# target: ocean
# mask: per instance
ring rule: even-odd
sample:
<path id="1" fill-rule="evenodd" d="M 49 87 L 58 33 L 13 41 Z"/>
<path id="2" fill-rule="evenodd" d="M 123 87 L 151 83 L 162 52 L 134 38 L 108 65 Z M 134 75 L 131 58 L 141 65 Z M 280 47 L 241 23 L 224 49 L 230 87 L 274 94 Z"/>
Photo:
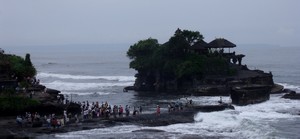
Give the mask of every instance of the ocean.
<path id="1" fill-rule="evenodd" d="M 51 46 L 2 47 L 6 53 L 11 53 L 23 56 L 27 53 L 31 53 L 31 59 L 38 72 L 37 77 L 41 82 L 49 88 L 60 90 L 69 100 L 76 101 L 103 102 L 107 101 L 110 105 L 120 105 L 141 106 L 144 108 L 146 113 L 154 113 L 156 104 L 162 104 L 162 112 L 167 111 L 166 102 L 175 101 L 183 97 L 190 99 L 199 104 L 217 104 L 219 97 L 176 96 L 167 94 L 143 93 L 138 93 L 133 91 L 123 92 L 124 86 L 134 85 L 136 71 L 129 68 L 129 60 L 126 55 L 129 45 L 116 44 L 114 45 L 73 45 Z M 126 125 L 104 128 L 41 136 L 40 138 L 111 138 L 219 138 L 300 138 L 300 101 L 281 98 L 283 94 L 272 94 L 270 100 L 262 103 L 244 106 L 235 106 L 235 110 L 228 110 L 208 113 L 200 112 L 194 115 L 195 122 L 191 123 L 175 124 L 166 126 L 152 127 L 133 125 Z M 253 46 L 241 46 L 231 50 L 237 53 L 246 55 L 242 62 L 247 65 L 249 69 L 260 69 L 266 72 L 272 72 L 275 82 L 295 91 L 300 93 L 300 47 L 275 47 Z M 144 133 L 142 132 L 131 132 L 143 129 L 157 129 L 167 131 L 165 132 Z M 223 101 L 230 102 L 229 97 L 223 97 Z"/>

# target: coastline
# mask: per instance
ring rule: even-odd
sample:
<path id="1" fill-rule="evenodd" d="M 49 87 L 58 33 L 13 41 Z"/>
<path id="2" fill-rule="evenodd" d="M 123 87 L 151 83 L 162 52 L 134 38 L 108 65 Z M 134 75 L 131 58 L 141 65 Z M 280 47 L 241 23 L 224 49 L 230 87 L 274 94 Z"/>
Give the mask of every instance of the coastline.
<path id="1" fill-rule="evenodd" d="M 194 117 L 195 111 L 179 111 L 181 112 L 163 113 L 158 116 L 154 113 L 146 114 L 142 114 L 134 116 L 122 117 L 106 119 L 107 118 L 101 118 L 82 120 L 77 123 L 72 119 L 69 121 L 73 121 L 59 128 L 47 127 L 47 125 L 43 125 L 42 127 L 33 127 L 27 126 L 21 127 L 16 123 L 15 118 L 11 116 L 9 117 L 2 117 L 0 121 L 0 138 L 33 138 L 47 134 L 64 133 L 68 132 L 86 130 L 100 128 L 104 128 L 119 125 L 127 124 L 153 126 L 162 126 L 179 123 L 189 123 L 194 121 Z"/>

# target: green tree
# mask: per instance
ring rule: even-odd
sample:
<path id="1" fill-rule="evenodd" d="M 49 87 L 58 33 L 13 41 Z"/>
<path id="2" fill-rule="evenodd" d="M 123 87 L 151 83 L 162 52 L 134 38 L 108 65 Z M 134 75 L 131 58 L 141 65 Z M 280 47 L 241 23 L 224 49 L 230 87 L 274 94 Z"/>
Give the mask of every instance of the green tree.
<path id="1" fill-rule="evenodd" d="M 25 57 L 25 65 L 28 66 L 33 66 L 30 58 L 30 54 L 27 53 Z"/>
<path id="2" fill-rule="evenodd" d="M 187 49 L 199 41 L 205 38 L 199 33 L 201 32 L 196 31 L 192 31 L 186 30 L 180 31 L 182 30 L 178 29 L 175 32 L 175 33 L 164 46 L 167 47 L 167 50 L 165 55 L 169 56 L 171 58 L 177 58 L 181 59 L 184 58 L 186 53 Z"/>
<path id="3" fill-rule="evenodd" d="M 158 41 L 155 39 L 150 38 L 148 39 L 139 41 L 139 42 L 131 46 L 127 52 L 127 56 L 132 60 L 130 63 L 130 68 L 132 68 L 138 70 L 138 71 L 141 70 L 153 67 L 154 64 L 155 66 L 155 61 L 152 60 L 154 54 L 156 50 L 159 46 Z"/>
<path id="4" fill-rule="evenodd" d="M 30 59 L 30 55 L 28 54 L 25 59 L 25 61 L 22 57 L 13 55 L 7 55 L 6 58 L 9 62 L 10 70 L 11 74 L 15 74 L 19 77 L 32 77 L 36 75 L 36 70 L 34 66 L 32 64 Z"/>
<path id="5" fill-rule="evenodd" d="M 206 51 L 207 53 L 196 54 L 189 51 L 190 47 L 196 43 L 204 38 L 200 32 L 196 31 L 183 30 L 177 29 L 174 34 L 167 42 L 163 44 L 159 44 L 157 40 L 151 38 L 144 40 L 138 42 L 131 46 L 127 52 L 127 56 L 131 59 L 130 67 L 138 71 L 138 78 L 141 77 L 145 82 L 149 81 L 149 86 L 160 80 L 166 81 L 171 80 L 169 81 L 179 80 L 181 81 L 195 79 L 201 79 L 207 75 L 212 75 L 229 74 L 229 67 L 227 61 L 222 56 L 218 55 L 211 54 Z"/>

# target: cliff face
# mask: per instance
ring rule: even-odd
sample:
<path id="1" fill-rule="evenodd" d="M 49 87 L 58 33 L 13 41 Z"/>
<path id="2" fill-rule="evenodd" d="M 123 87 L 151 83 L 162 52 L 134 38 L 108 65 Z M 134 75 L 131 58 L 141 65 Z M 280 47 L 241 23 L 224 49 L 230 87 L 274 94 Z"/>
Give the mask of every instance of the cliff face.
<path id="1" fill-rule="evenodd" d="M 202 92 L 209 92 L 205 94 L 209 96 L 209 93 L 215 94 L 225 94 L 229 95 L 229 90 L 233 87 L 243 86 L 248 85 L 248 86 L 255 85 L 260 85 L 273 86 L 274 84 L 273 79 L 273 75 L 270 73 L 265 73 L 261 71 L 253 70 L 239 70 L 237 75 L 233 76 L 210 76 L 199 80 L 195 78 L 193 79 L 171 79 L 165 78 L 159 75 L 148 74 L 138 73 L 137 78 L 134 85 L 134 89 L 140 91 L 164 91 L 168 92 L 179 91 L 189 91 L 194 90 L 193 93 Z"/>
<path id="2" fill-rule="evenodd" d="M 251 85 L 253 86 L 236 87 L 232 88 L 231 93 L 231 95 L 232 103 L 238 105 L 242 105 L 253 104 L 263 102 L 267 100 L 269 100 L 270 96 L 271 86 L 261 85 Z"/>
<path id="3" fill-rule="evenodd" d="M 147 73 L 141 73 L 137 74 L 137 78 L 134 86 L 134 90 L 139 91 L 147 91 L 170 92 L 174 93 L 174 92 L 183 94 L 201 96 L 230 96 L 233 104 L 240 105 L 244 105 L 258 103 L 265 101 L 269 99 L 271 90 L 274 85 L 272 73 L 265 73 L 259 70 L 249 70 L 241 69 L 237 70 L 237 74 L 233 76 L 208 76 L 200 80 L 194 79 L 189 79 L 181 80 L 165 78 L 157 74 L 155 75 Z"/>

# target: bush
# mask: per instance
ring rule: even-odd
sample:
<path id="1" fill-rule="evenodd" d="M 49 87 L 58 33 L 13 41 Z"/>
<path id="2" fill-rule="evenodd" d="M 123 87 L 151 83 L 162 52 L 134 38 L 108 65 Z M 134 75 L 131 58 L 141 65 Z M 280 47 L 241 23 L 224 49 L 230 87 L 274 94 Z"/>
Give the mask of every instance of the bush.
<path id="1" fill-rule="evenodd" d="M 23 58 L 19 56 L 13 55 L 3 55 L 1 59 L 0 60 L 0 66 L 1 70 L 3 68 L 8 69 L 8 70 L 9 73 L 6 74 L 14 74 L 18 77 L 32 77 L 36 75 L 36 70 L 34 66 L 32 64 L 30 59 L 30 55 L 28 54 L 26 54 L 26 59 Z M 2 67 L 3 66 L 5 67 Z"/>

